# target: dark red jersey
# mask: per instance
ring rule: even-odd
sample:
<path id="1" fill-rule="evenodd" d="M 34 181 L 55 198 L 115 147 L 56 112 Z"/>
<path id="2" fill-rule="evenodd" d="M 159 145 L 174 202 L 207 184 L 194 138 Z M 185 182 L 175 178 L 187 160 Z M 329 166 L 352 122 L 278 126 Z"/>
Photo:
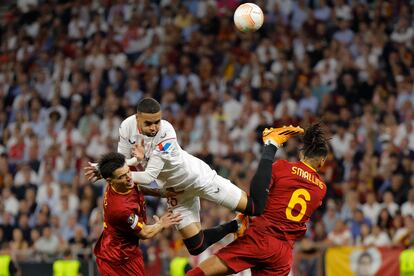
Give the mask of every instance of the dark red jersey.
<path id="1" fill-rule="evenodd" d="M 272 167 L 272 176 L 268 198 L 264 213 L 253 220 L 252 227 L 258 232 L 292 242 L 302 237 L 305 233 L 307 228 L 305 223 L 309 221 L 312 214 L 321 204 L 326 192 L 326 186 L 316 171 L 308 165 L 302 162 L 288 162 L 284 160 L 277 160 Z"/>
<path id="2" fill-rule="evenodd" d="M 95 255 L 103 260 L 113 263 L 124 263 L 136 257 L 142 256 L 139 247 L 139 239 L 137 235 L 141 230 L 146 220 L 146 214 L 144 196 L 136 186 L 126 193 L 119 193 L 113 190 L 108 183 L 106 189 L 104 196 L 103 206 L 104 210 L 104 229 L 94 248 Z"/>

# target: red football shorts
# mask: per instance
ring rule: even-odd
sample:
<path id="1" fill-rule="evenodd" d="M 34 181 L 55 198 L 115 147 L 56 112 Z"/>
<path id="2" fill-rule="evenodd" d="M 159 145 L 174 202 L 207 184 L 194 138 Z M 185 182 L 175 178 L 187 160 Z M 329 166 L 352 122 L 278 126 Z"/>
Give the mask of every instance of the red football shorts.
<path id="1" fill-rule="evenodd" d="M 96 259 L 97 266 L 101 276 L 111 276 L 115 275 L 136 276 L 143 276 L 145 275 L 144 270 L 144 265 L 142 257 L 136 257 L 128 262 L 120 264 L 116 264 L 109 262 L 106 261 L 99 258 Z"/>
<path id="2" fill-rule="evenodd" d="M 216 256 L 222 260 L 225 264 L 235 272 L 239 272 L 250 268 L 252 272 L 252 275 L 288 275 L 291 269 L 292 263 L 292 248 L 289 242 L 281 240 L 271 236 L 257 233 L 254 229 L 251 228 L 246 231 L 245 235 L 237 239 L 217 252 Z"/>

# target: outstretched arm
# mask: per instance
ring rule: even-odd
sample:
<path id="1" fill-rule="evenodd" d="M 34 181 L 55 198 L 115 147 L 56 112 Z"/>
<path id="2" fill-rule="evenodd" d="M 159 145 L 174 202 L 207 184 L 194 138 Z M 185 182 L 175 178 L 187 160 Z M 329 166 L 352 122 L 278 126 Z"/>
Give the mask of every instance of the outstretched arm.
<path id="1" fill-rule="evenodd" d="M 145 186 L 140 186 L 139 189 L 146 195 L 147 195 L 164 198 L 173 197 L 178 195 L 179 193 L 171 191 L 159 189 L 160 188 L 149 188 Z M 181 191 L 180 193 L 182 193 Z"/>
<path id="2" fill-rule="evenodd" d="M 143 226 L 142 230 L 138 233 L 137 234 L 140 239 L 148 239 L 153 237 L 159 233 L 164 229 L 177 224 L 181 221 L 181 216 L 178 214 L 174 214 L 170 212 L 168 212 L 162 216 L 160 218 L 156 216 L 153 216 L 155 223 L 151 225 L 143 225 Z"/>

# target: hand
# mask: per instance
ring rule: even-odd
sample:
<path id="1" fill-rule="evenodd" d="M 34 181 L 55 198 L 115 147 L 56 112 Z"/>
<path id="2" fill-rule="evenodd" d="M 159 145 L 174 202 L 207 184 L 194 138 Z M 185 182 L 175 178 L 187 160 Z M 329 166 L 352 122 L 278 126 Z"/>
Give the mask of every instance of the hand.
<path id="1" fill-rule="evenodd" d="M 93 163 L 88 162 L 88 166 L 84 167 L 85 173 L 85 175 L 90 182 L 94 182 L 102 178 L 102 177 L 99 171 L 96 167 L 91 164 Z"/>
<path id="2" fill-rule="evenodd" d="M 182 219 L 180 214 L 175 214 L 171 212 L 166 212 L 160 219 L 158 216 L 154 215 L 153 217 L 155 221 L 155 223 L 160 223 L 163 228 L 167 228 L 173 225 L 177 225 L 181 220 Z"/>
<path id="3" fill-rule="evenodd" d="M 171 188 L 167 188 L 166 190 L 161 190 L 160 194 L 162 198 L 166 198 L 175 197 L 178 195 L 182 194 L 185 191 L 181 191 L 177 192 L 173 190 L 175 189 Z"/>
<path id="4" fill-rule="evenodd" d="M 136 157 L 139 162 L 143 160 L 145 156 L 145 152 L 144 141 L 143 138 L 140 143 L 135 144 L 132 149 L 132 156 Z"/>

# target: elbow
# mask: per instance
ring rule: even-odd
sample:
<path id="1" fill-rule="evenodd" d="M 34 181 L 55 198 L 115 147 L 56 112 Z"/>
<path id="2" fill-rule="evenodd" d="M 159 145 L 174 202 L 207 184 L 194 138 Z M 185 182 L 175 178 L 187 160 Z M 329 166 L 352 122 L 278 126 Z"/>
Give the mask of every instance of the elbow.
<path id="1" fill-rule="evenodd" d="M 258 205 L 260 206 L 257 206 L 255 210 L 252 212 L 252 216 L 259 216 L 263 214 L 265 208 L 264 207 L 266 206 L 262 205 Z"/>
<path id="2" fill-rule="evenodd" d="M 244 213 L 245 214 L 249 216 L 258 216 L 262 215 L 265 209 L 266 204 L 267 200 L 267 195 L 266 197 L 260 200 L 254 200 L 251 198 L 248 199 L 248 202 L 245 210 Z"/>

